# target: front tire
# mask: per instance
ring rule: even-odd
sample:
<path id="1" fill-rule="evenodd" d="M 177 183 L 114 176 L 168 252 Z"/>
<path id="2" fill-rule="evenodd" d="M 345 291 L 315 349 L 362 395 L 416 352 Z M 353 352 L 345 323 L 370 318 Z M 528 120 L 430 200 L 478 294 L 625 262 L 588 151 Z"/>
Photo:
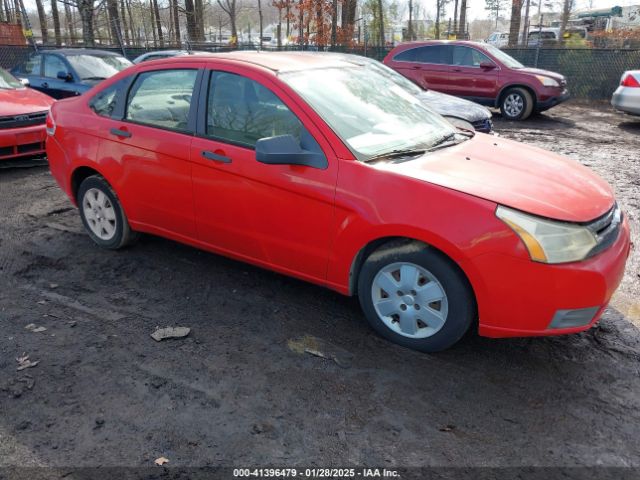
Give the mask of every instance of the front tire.
<path id="1" fill-rule="evenodd" d="M 115 193 L 111 187 L 102 176 L 94 175 L 85 179 L 81 184 L 78 191 L 77 201 L 81 218 L 86 231 L 94 242 L 103 248 L 115 250 L 130 245 L 136 238 L 136 233 L 131 230 L 127 218 Z"/>
<path id="2" fill-rule="evenodd" d="M 521 88 L 511 88 L 504 93 L 500 104 L 500 108 L 503 118 L 514 121 L 517 120 L 524 120 L 530 116 L 534 108 L 534 102 L 531 93 L 525 89 Z"/>
<path id="3" fill-rule="evenodd" d="M 476 318 L 476 307 L 474 295 L 464 275 L 454 263 L 438 251 L 420 243 L 414 242 L 386 246 L 375 252 L 365 261 L 358 278 L 358 295 L 365 317 L 373 329 L 386 339 L 405 347 L 424 352 L 437 352 L 448 348 L 461 339 Z"/>

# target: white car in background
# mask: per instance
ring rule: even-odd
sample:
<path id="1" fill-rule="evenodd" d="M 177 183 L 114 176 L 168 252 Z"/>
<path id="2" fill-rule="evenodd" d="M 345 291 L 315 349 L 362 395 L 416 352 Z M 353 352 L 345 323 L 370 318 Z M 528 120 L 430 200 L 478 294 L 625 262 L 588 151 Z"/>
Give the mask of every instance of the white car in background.
<path id="1" fill-rule="evenodd" d="M 498 48 L 502 48 L 508 46 L 509 38 L 509 33 L 493 32 L 485 41 L 485 42 L 494 46 Z"/>
<path id="2" fill-rule="evenodd" d="M 640 70 L 630 70 L 632 71 L 627 71 L 622 75 L 620 84 L 612 96 L 611 104 L 615 109 L 628 114 L 640 116 Z"/>

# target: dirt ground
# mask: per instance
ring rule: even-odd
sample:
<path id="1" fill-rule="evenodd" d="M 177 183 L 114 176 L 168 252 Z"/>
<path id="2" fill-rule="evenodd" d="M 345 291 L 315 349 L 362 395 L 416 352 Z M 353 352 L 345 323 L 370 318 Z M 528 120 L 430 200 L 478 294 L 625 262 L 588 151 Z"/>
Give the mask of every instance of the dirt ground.
<path id="1" fill-rule="evenodd" d="M 166 456 L 171 467 L 234 466 L 364 466 L 393 468 L 415 466 L 640 466 L 640 256 L 635 248 L 623 282 L 598 327 L 578 335 L 550 338 L 492 340 L 470 336 L 449 351 L 434 355 L 420 354 L 393 345 L 377 337 L 366 325 L 357 302 L 327 290 L 159 238 L 146 236 L 134 247 L 121 252 L 100 251 L 83 232 L 79 217 L 44 167 L 0 171 L 0 466 L 107 467 L 112 466 L 151 467 L 156 458 Z M 590 166 L 612 184 L 638 238 L 640 215 L 640 122 L 608 110 L 568 104 L 521 123 L 507 123 L 495 115 L 498 134 L 564 153 Z M 157 325 L 191 327 L 189 337 L 157 343 L 149 337 Z M 18 372 L 16 359 L 25 353 L 37 365 Z M 327 359 L 303 352 L 308 345 L 325 353 Z M 35 332 L 24 328 L 30 324 L 47 329 Z"/>

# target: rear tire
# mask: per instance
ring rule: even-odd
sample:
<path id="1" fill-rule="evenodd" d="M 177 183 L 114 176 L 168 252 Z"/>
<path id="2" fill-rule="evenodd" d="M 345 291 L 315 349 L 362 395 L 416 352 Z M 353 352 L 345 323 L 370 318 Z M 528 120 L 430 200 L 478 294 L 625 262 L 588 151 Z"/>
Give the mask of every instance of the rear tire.
<path id="1" fill-rule="evenodd" d="M 513 121 L 520 120 L 524 120 L 530 116 L 534 108 L 534 103 L 533 98 L 530 92 L 523 88 L 515 87 L 507 90 L 503 95 L 501 99 L 500 108 L 503 118 Z"/>
<path id="2" fill-rule="evenodd" d="M 363 265 L 358 278 L 358 295 L 365 317 L 373 329 L 386 339 L 405 347 L 424 352 L 436 352 L 449 348 L 462 338 L 476 318 L 475 298 L 468 282 L 461 270 L 449 259 L 439 251 L 417 242 L 384 246 L 369 256 Z"/>
<path id="3" fill-rule="evenodd" d="M 85 179 L 81 184 L 78 191 L 77 201 L 81 218 L 86 231 L 94 242 L 101 247 L 114 250 L 122 248 L 133 243 L 138 238 L 138 234 L 131 230 L 127 218 L 115 193 L 111 187 L 101 175 L 93 175 Z"/>

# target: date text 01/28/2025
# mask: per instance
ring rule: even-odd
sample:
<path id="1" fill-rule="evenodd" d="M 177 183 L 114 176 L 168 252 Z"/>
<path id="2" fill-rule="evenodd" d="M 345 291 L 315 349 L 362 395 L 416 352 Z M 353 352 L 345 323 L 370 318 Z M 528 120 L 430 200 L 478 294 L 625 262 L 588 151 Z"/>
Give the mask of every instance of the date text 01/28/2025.
<path id="1" fill-rule="evenodd" d="M 384 468 L 362 468 L 358 469 L 352 468 L 309 468 L 305 469 L 287 468 L 237 468 L 233 470 L 233 478 L 239 478 L 243 477 L 266 478 L 298 477 L 305 478 L 356 478 L 360 477 L 365 478 L 399 478 L 400 476 L 396 470 L 391 470 Z"/>

